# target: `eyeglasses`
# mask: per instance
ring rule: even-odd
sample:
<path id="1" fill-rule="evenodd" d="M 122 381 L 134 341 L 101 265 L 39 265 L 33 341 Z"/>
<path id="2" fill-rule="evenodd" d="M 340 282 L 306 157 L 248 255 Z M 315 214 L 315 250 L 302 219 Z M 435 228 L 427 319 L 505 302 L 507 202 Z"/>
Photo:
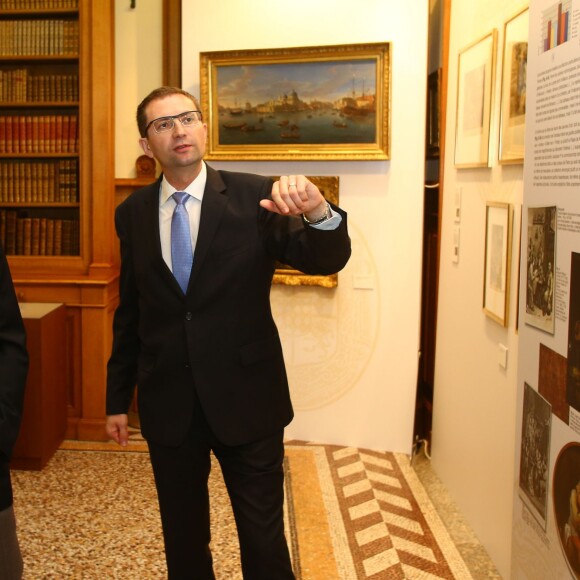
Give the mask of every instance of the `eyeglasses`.
<path id="1" fill-rule="evenodd" d="M 201 111 L 193 110 L 195 111 L 188 111 L 177 115 L 160 117 L 151 121 L 147 126 L 144 133 L 146 133 L 152 125 L 156 133 L 161 133 L 172 130 L 174 127 L 176 118 L 184 127 L 196 126 L 202 122 L 202 115 Z"/>

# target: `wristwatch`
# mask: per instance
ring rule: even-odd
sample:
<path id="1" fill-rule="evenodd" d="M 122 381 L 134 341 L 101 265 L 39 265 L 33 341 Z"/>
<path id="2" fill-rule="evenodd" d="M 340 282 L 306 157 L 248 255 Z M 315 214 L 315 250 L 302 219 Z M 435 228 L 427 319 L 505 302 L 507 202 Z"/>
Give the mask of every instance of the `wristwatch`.
<path id="1" fill-rule="evenodd" d="M 331 218 L 332 215 L 330 206 L 327 201 L 326 206 L 326 211 L 324 215 L 320 218 L 316 220 L 310 221 L 312 220 L 308 220 L 304 214 L 302 214 L 302 217 L 305 222 L 310 225 L 318 225 L 326 221 Z"/>

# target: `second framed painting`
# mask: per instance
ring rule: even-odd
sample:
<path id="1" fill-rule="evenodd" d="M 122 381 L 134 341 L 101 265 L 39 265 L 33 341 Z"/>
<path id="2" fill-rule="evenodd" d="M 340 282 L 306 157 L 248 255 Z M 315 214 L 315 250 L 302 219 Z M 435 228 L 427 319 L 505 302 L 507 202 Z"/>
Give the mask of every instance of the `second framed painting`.
<path id="1" fill-rule="evenodd" d="M 208 145 L 206 158 L 216 160 L 367 160 L 390 159 L 390 42 L 334 46 L 209 52 L 200 53 L 201 87 L 201 104 L 208 122 Z"/>
<path id="2" fill-rule="evenodd" d="M 529 10 L 526 8 L 508 21 L 504 27 L 504 46 L 502 74 L 499 158 L 499 162 L 503 164 L 523 163 L 524 155 L 526 97 L 526 82 L 528 43 Z"/>
<path id="3" fill-rule="evenodd" d="M 455 152 L 455 166 L 459 168 L 478 167 L 489 167 L 490 123 L 491 119 L 492 101 L 495 72 L 495 58 L 497 39 L 497 32 L 494 28 L 492 32 L 459 52 L 458 73 L 457 106 Z"/>

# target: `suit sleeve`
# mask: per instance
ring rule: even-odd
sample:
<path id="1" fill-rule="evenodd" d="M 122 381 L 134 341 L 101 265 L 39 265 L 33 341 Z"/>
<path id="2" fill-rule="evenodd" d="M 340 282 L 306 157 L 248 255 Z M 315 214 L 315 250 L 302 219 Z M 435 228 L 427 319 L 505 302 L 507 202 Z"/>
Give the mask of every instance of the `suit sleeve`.
<path id="1" fill-rule="evenodd" d="M 346 213 L 335 205 L 331 204 L 332 209 L 341 215 L 342 220 L 336 229 L 321 229 L 306 224 L 300 217 L 292 216 L 281 216 L 263 210 L 261 217 L 261 225 L 266 246 L 269 252 L 277 260 L 307 274 L 316 275 L 326 275 L 333 274 L 344 268 L 351 255 L 351 241 L 348 233 Z"/>
<path id="2" fill-rule="evenodd" d="M 121 207 L 118 207 L 115 217 L 115 222 L 121 248 L 121 263 L 119 289 L 120 301 L 115 313 L 113 323 L 113 340 L 112 353 L 107 365 L 107 391 L 106 414 L 110 415 L 127 413 L 132 400 L 136 382 L 137 362 L 139 351 L 138 325 L 139 321 L 138 295 L 133 271 L 132 250 L 127 225 L 122 218 Z"/>
<path id="3" fill-rule="evenodd" d="M 0 248 L 0 457 L 5 461 L 9 460 L 18 435 L 21 419 L 25 386 L 29 361 L 26 346 L 26 338 L 24 326 L 17 301 L 7 260 Z"/>

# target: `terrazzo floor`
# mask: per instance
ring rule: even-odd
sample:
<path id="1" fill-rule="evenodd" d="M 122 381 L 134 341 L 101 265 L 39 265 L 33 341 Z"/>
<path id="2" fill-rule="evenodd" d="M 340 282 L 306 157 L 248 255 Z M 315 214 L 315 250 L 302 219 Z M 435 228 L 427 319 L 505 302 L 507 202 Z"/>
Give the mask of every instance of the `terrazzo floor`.
<path id="1" fill-rule="evenodd" d="M 495 580 L 501 578 L 493 564 L 432 470 L 429 461 L 422 452 L 410 459 L 406 456 L 290 441 L 287 448 L 287 533 L 298 580 L 332 580 L 429 578 Z M 14 471 L 15 507 L 25 565 L 24 580 L 53 579 L 161 579 L 166 577 L 155 492 L 145 446 L 138 436 L 129 444 L 129 453 L 118 453 L 116 445 L 66 441 L 42 472 Z M 219 469 L 213 469 L 210 481 L 212 492 L 212 545 L 216 575 L 221 580 L 241 580 L 235 526 Z M 404 501 L 405 496 L 415 507 L 402 503 L 385 513 L 385 503 Z"/>
<path id="2" fill-rule="evenodd" d="M 484 548 L 471 528 L 467 523 L 445 488 L 432 468 L 430 461 L 422 450 L 412 459 L 411 464 L 418 476 L 434 506 L 446 527 L 455 545 L 475 580 L 501 580 L 501 576 Z"/>

